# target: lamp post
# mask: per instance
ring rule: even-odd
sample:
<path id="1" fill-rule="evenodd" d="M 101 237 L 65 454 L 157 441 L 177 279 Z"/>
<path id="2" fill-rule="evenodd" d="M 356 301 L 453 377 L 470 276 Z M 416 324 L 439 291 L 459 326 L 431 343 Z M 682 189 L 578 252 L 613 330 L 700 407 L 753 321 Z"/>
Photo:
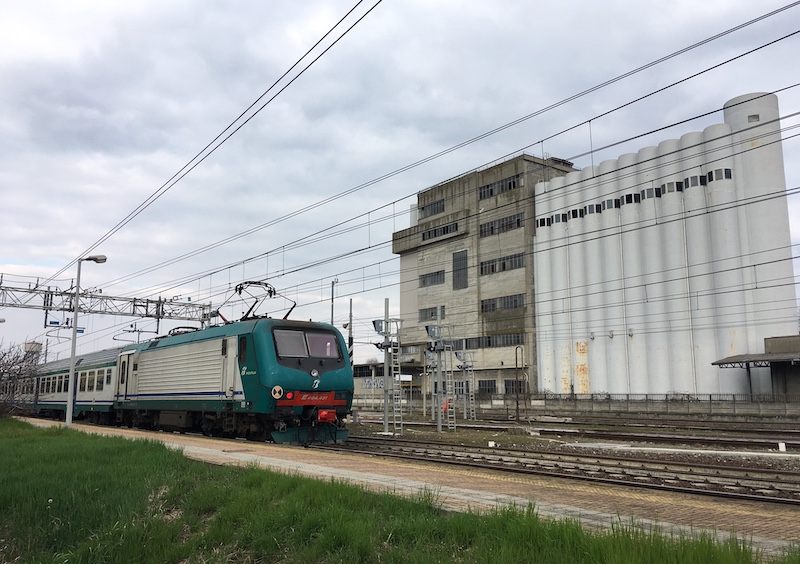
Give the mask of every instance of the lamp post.
<path id="1" fill-rule="evenodd" d="M 77 273 L 75 285 L 74 310 L 72 332 L 71 355 L 70 370 L 68 378 L 69 382 L 65 424 L 69 428 L 72 423 L 77 380 L 75 377 L 77 332 L 79 305 L 80 279 L 81 271 L 81 262 L 86 261 L 91 261 L 100 264 L 105 263 L 108 258 L 104 255 L 93 255 L 78 260 L 77 265 Z"/>

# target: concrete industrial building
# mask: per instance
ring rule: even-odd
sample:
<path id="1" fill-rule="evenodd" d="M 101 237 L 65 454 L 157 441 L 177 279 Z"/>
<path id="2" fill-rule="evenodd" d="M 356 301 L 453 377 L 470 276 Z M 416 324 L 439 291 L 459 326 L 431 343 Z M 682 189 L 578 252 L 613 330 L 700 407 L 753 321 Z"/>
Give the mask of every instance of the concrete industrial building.
<path id="1" fill-rule="evenodd" d="M 732 99 L 724 107 L 724 122 L 581 170 L 564 161 L 524 155 L 433 187 L 418 194 L 417 217 L 410 228 L 394 233 L 393 252 L 400 255 L 403 361 L 424 364 L 425 325 L 436 323 L 437 312 L 451 332 L 454 348 L 473 350 L 478 391 L 500 393 L 515 391 L 522 365 L 533 391 L 560 393 L 655 394 L 673 392 L 696 394 L 772 393 L 768 367 L 721 368 L 712 363 L 734 355 L 763 352 L 764 338 L 797 334 L 797 311 L 777 97 L 767 94 L 753 94 Z"/>
<path id="2" fill-rule="evenodd" d="M 411 227 L 393 234 L 393 252 L 400 255 L 401 362 L 425 366 L 424 350 L 429 339 L 424 326 L 437 323 L 437 310 L 442 324 L 447 328 L 455 350 L 466 349 L 474 351 L 478 391 L 486 393 L 512 393 L 520 380 L 519 366 L 529 377 L 536 362 L 535 343 L 532 244 L 534 233 L 534 185 L 576 170 L 566 161 L 522 155 L 480 171 L 471 172 L 418 193 L 417 215 Z M 523 377 L 521 387 L 530 381 Z"/>

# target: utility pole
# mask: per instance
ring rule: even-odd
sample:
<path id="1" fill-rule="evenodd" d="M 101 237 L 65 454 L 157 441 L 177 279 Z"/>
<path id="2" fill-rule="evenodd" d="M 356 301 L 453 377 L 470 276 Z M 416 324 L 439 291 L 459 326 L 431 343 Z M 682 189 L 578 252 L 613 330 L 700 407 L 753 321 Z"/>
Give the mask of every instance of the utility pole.
<path id="1" fill-rule="evenodd" d="M 335 324 L 334 323 L 334 285 L 338 282 L 338 278 L 337 278 L 331 281 L 331 325 Z"/>
<path id="2" fill-rule="evenodd" d="M 348 354 L 350 358 L 351 370 L 354 366 L 354 362 L 353 357 L 354 351 L 353 328 L 353 302 L 351 297 L 349 304 L 349 310 L 348 333 Z"/>
<path id="3" fill-rule="evenodd" d="M 78 320 L 79 311 L 81 266 L 82 261 L 89 261 L 101 264 L 107 261 L 106 255 L 94 255 L 78 259 L 77 264 L 77 274 L 75 283 L 75 287 L 73 309 L 73 320 L 71 344 L 71 358 L 67 392 L 68 392 L 65 420 L 66 427 L 72 426 L 77 380 L 75 372 L 76 366 L 76 351 Z"/>
<path id="4" fill-rule="evenodd" d="M 444 387 L 443 372 L 443 364 L 442 353 L 444 350 L 444 343 L 442 339 L 441 312 L 441 307 L 436 307 L 437 319 L 437 330 L 438 340 L 436 349 L 437 353 L 437 382 L 438 391 L 437 422 L 437 432 L 442 433 L 442 418 L 445 404 L 444 404 L 446 396 Z"/>
<path id="5" fill-rule="evenodd" d="M 389 299 L 385 297 L 385 312 L 383 324 L 384 334 L 384 423 L 384 433 L 388 434 L 389 410 L 389 388 L 392 384 L 391 379 L 391 371 L 390 362 L 391 346 L 389 324 Z"/>

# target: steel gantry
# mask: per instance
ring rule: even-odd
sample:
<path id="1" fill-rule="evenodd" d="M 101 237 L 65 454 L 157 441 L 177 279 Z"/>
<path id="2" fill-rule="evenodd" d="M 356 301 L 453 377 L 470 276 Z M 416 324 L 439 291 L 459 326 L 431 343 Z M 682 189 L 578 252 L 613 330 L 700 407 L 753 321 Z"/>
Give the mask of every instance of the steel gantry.
<path id="1" fill-rule="evenodd" d="M 437 378 L 435 387 L 436 395 L 440 401 L 434 403 L 437 411 L 437 432 L 442 432 L 442 416 L 444 416 L 448 430 L 456 430 L 456 410 L 455 401 L 456 397 L 452 358 L 453 352 L 451 325 L 440 325 L 440 320 L 437 316 L 437 325 L 426 325 L 426 331 L 430 340 L 427 348 L 437 356 L 435 361 Z"/>
<path id="2" fill-rule="evenodd" d="M 211 305 L 162 299 L 148 299 L 110 296 L 99 293 L 81 292 L 78 301 L 78 312 L 85 313 L 116 315 L 148 318 L 193 321 L 205 324 L 218 315 Z M 45 287 L 36 285 L 27 287 L 11 286 L 3 283 L 0 277 L 0 307 L 7 307 L 70 312 L 75 311 L 75 293 L 73 289 L 63 290 L 49 286 Z"/>
<path id="3" fill-rule="evenodd" d="M 403 434 L 402 390 L 400 356 L 400 344 L 399 340 L 402 320 L 394 318 L 389 318 L 389 302 L 387 297 L 385 301 L 385 319 L 373 320 L 373 326 L 376 332 L 385 338 L 383 342 L 376 344 L 384 353 L 384 433 L 388 433 L 389 413 L 390 406 L 393 425 L 393 434 Z"/>

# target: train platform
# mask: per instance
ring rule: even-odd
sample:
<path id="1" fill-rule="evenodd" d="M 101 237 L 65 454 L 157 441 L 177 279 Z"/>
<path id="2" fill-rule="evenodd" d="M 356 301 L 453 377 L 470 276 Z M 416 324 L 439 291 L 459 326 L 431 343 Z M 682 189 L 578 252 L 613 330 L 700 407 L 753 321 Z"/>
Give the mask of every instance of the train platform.
<path id="1" fill-rule="evenodd" d="M 445 510 L 481 512 L 509 506 L 525 508 L 532 504 L 540 518 L 579 521 L 586 527 L 598 530 L 620 527 L 656 530 L 668 535 L 690 537 L 706 534 L 724 541 L 734 536 L 766 554 L 779 554 L 791 546 L 800 546 L 800 521 L 795 507 L 763 502 L 742 502 L 625 486 L 607 486 L 578 480 L 517 475 L 500 471 L 472 469 L 382 458 L 362 454 L 337 452 L 292 446 L 217 439 L 180 434 L 143 432 L 129 429 L 107 428 L 76 424 L 73 428 L 86 432 L 162 441 L 172 448 L 181 449 L 187 457 L 214 464 L 253 465 L 281 472 L 356 484 L 374 491 L 432 498 Z M 62 424 L 30 420 L 34 424 Z"/>

